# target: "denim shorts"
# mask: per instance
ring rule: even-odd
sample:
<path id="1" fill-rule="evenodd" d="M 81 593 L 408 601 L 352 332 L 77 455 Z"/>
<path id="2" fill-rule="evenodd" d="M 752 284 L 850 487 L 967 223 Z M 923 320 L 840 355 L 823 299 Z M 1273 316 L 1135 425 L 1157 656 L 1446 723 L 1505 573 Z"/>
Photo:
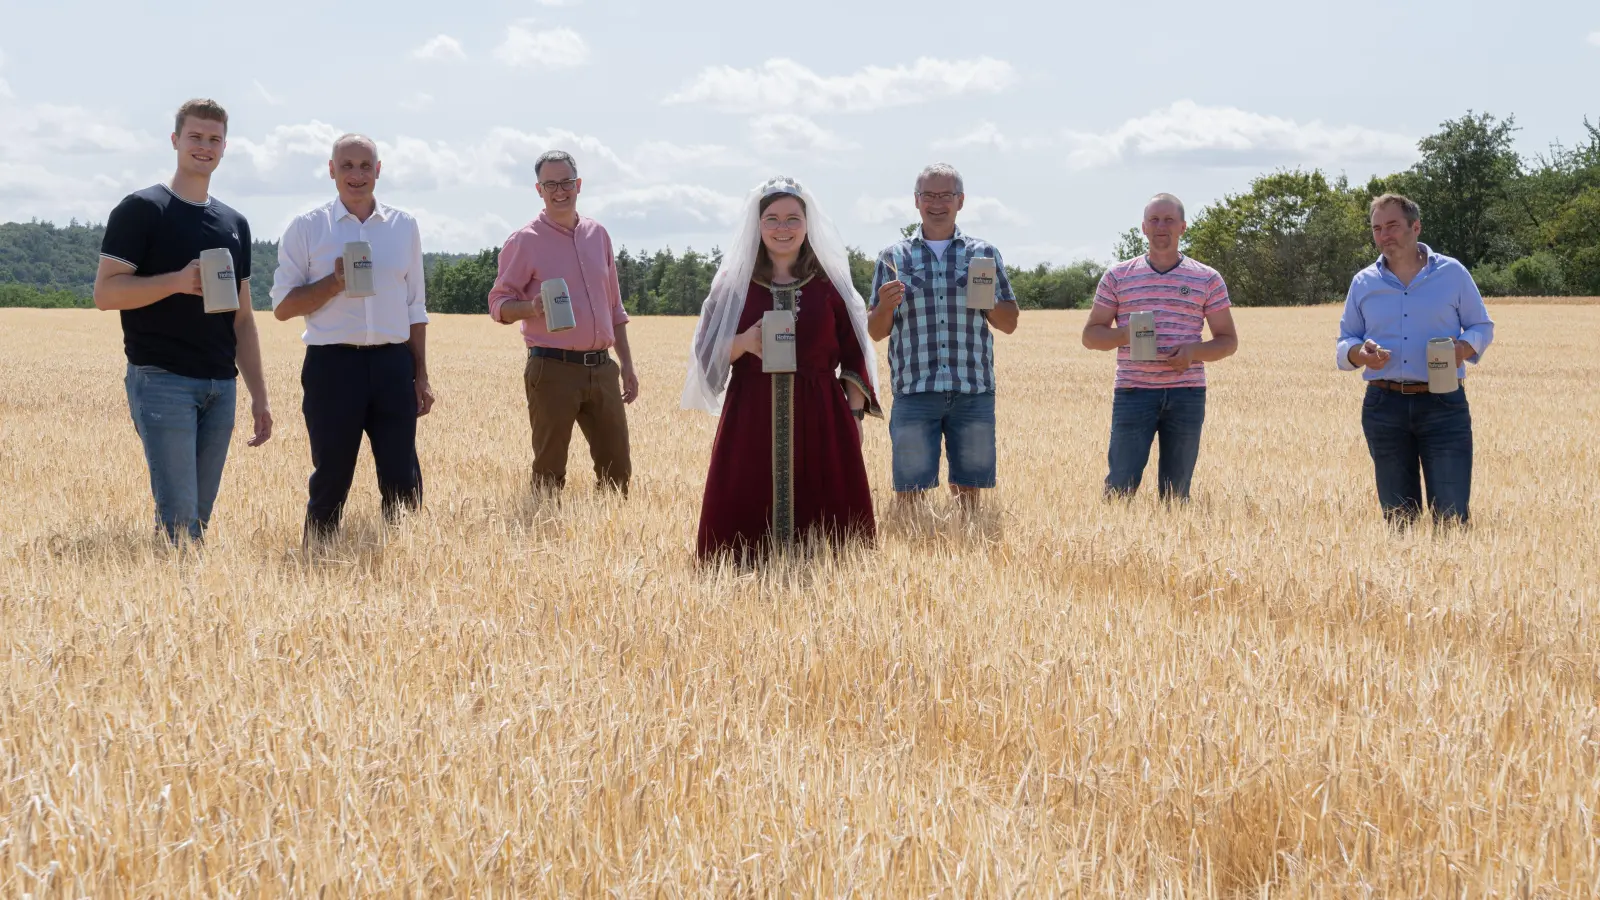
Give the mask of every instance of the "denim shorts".
<path id="1" fill-rule="evenodd" d="M 949 480 L 952 485 L 971 488 L 994 488 L 996 480 L 995 396 L 993 392 L 970 394 L 950 391 L 913 393 L 897 396 L 891 409 L 889 428 L 892 444 L 893 487 L 896 492 L 923 491 L 939 486 L 941 443 L 949 453 Z"/>

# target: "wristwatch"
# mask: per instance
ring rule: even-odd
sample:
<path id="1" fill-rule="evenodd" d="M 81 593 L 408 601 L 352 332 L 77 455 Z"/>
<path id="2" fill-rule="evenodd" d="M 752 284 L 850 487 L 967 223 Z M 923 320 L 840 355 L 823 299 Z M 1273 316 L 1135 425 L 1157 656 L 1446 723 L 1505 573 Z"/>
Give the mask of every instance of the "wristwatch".
<path id="1" fill-rule="evenodd" d="M 852 416 L 859 422 L 863 422 L 866 415 L 866 410 L 862 408 L 860 409 L 852 409 Z"/>

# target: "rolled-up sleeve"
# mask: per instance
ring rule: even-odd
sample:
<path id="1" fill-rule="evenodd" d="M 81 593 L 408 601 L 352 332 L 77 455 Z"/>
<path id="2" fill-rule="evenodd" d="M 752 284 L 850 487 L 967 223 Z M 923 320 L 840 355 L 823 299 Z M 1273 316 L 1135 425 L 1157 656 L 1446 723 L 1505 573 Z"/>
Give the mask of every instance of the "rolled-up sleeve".
<path id="1" fill-rule="evenodd" d="M 407 286 L 407 304 L 410 325 L 427 324 L 429 320 L 426 309 L 426 272 L 420 237 L 420 229 L 416 221 L 412 218 L 410 225 L 411 250 L 405 278 Z"/>
<path id="2" fill-rule="evenodd" d="M 995 298 L 997 302 L 1016 303 L 1016 298 L 1000 252 L 997 248 L 990 247 L 990 251 L 996 264 L 996 294 Z"/>
<path id="3" fill-rule="evenodd" d="M 603 245 L 607 263 L 607 269 L 606 288 L 613 316 L 612 321 L 613 327 L 627 324 L 630 320 L 621 296 L 619 277 L 612 245 L 608 233 L 605 232 Z"/>
<path id="4" fill-rule="evenodd" d="M 1468 363 L 1477 364 L 1494 339 L 1494 324 L 1488 313 L 1485 302 L 1469 271 L 1463 265 L 1460 269 L 1462 284 L 1458 309 L 1462 331 L 1461 338 L 1473 347 L 1474 354 L 1467 359 Z"/>
<path id="5" fill-rule="evenodd" d="M 508 237 L 501 250 L 498 259 L 497 277 L 488 297 L 488 313 L 494 321 L 503 324 L 508 323 L 501 315 L 501 309 L 506 302 L 525 299 L 523 288 L 528 282 L 528 275 L 530 248 L 525 247 L 526 240 L 522 232 L 517 232 Z"/>
<path id="6" fill-rule="evenodd" d="M 882 252 L 879 256 L 874 267 L 873 278 L 869 297 L 865 298 L 865 302 L 868 309 L 875 309 L 878 304 L 878 295 L 883 285 L 891 281 L 895 280 L 896 276 L 889 267 L 894 255 L 895 248 L 891 246 Z"/>
<path id="7" fill-rule="evenodd" d="M 1360 305 L 1361 292 L 1359 279 L 1353 280 L 1347 295 L 1346 303 L 1340 322 L 1340 333 L 1336 348 L 1337 366 L 1340 370 L 1353 371 L 1357 368 L 1349 359 L 1350 352 L 1355 347 L 1363 344 L 1366 339 L 1366 325 Z"/>
<path id="8" fill-rule="evenodd" d="M 279 242 L 278 261 L 270 294 L 271 307 L 276 310 L 291 292 L 310 283 L 309 248 L 304 234 L 303 219 L 297 218 L 290 222 Z"/>

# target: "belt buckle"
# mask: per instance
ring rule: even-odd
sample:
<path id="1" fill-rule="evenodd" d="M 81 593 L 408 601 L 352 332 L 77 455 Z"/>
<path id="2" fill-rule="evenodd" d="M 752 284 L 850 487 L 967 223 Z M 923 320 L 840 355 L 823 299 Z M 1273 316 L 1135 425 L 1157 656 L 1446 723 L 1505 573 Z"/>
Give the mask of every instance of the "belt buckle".
<path id="1" fill-rule="evenodd" d="M 601 357 L 604 351 L 585 351 L 583 354 L 583 364 L 587 367 L 594 367 L 601 364 Z"/>

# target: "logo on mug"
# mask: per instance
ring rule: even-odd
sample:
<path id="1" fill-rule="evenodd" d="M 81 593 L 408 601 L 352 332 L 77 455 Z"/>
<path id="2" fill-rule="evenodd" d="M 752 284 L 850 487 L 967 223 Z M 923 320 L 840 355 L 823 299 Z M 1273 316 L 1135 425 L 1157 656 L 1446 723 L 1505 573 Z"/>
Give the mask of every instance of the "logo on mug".
<path id="1" fill-rule="evenodd" d="M 551 302 L 558 305 L 570 305 L 570 298 L 568 294 L 563 293 L 555 296 Z"/>
<path id="2" fill-rule="evenodd" d="M 354 268 L 361 269 L 371 269 L 372 265 L 372 261 L 367 259 L 361 259 L 354 262 Z"/>
<path id="3" fill-rule="evenodd" d="M 234 279 L 234 271 L 230 268 L 218 270 L 216 278 L 220 281 L 230 281 Z"/>
<path id="4" fill-rule="evenodd" d="M 780 331 L 773 335 L 775 341 L 791 343 L 797 339 L 793 331 Z"/>
<path id="5" fill-rule="evenodd" d="M 972 276 L 971 283 L 974 285 L 982 285 L 986 286 L 994 284 L 994 276 L 981 274 L 976 274 Z"/>

